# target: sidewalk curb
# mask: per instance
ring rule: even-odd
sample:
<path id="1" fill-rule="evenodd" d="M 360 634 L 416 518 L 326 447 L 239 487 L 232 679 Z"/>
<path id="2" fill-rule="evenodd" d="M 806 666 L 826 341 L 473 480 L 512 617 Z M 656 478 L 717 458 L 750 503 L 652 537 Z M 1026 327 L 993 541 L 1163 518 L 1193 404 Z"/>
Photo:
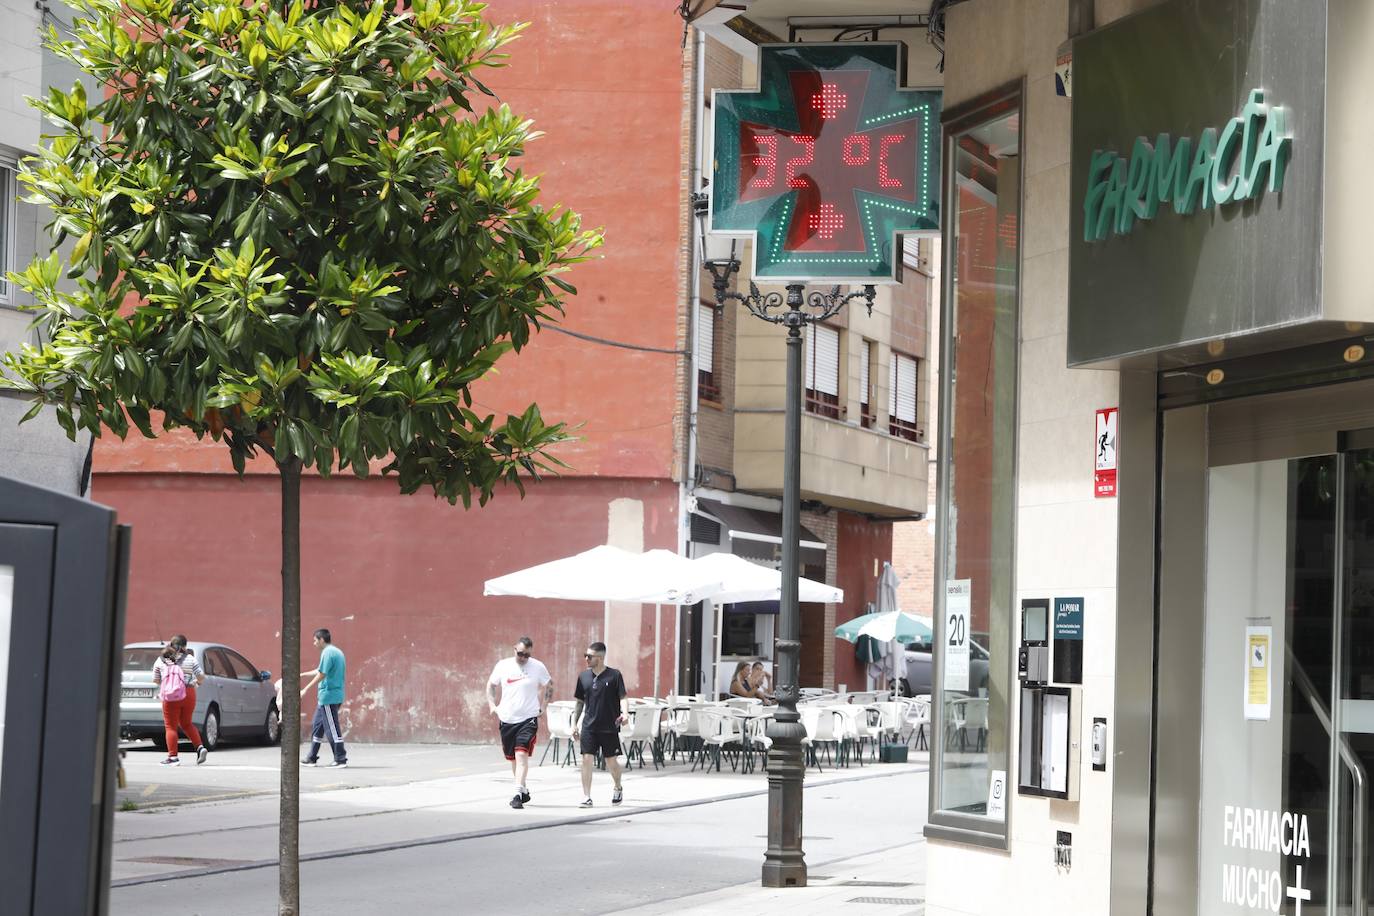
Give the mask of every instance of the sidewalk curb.
<path id="1" fill-rule="evenodd" d="M 664 803 L 640 808 L 617 810 L 585 816 L 577 816 L 399 841 L 388 843 L 339 849 L 301 855 L 298 860 L 303 863 L 377 854 L 551 828 L 625 818 L 636 815 L 688 808 L 767 795 L 769 790 L 765 788 L 717 796 Z M 280 859 L 265 859 L 232 865 L 191 869 L 112 881 L 110 887 L 114 889 L 277 867 Z M 829 785 L 927 773 L 927 767 L 896 772 L 857 775 L 804 786 L 804 788 L 823 788 Z"/>

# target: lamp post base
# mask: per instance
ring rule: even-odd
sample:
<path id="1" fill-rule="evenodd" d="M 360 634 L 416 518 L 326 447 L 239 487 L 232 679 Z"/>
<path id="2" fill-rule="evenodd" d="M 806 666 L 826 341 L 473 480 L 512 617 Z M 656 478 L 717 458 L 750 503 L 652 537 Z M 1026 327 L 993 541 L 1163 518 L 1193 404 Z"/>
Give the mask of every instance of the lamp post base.
<path id="1" fill-rule="evenodd" d="M 768 809 L 768 845 L 762 870 L 762 886 L 776 888 L 807 886 L 807 868 L 802 846 L 804 759 L 801 741 L 806 732 L 798 719 L 794 700 L 788 705 L 785 699 L 768 731 L 774 743 L 768 755 L 769 802 Z"/>

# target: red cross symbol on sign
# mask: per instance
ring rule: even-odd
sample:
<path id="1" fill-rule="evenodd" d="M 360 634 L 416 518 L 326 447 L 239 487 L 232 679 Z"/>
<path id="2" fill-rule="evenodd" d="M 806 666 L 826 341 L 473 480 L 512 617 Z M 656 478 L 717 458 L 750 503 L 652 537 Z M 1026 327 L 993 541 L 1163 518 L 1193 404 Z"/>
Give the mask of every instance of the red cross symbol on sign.
<path id="1" fill-rule="evenodd" d="M 798 123 L 796 130 L 750 122 L 741 123 L 738 200 L 743 203 L 795 190 L 799 193 L 794 218 L 788 228 L 785 245 L 789 251 L 839 251 L 864 249 L 864 238 L 855 191 L 867 191 L 912 204 L 916 199 L 917 122 L 910 119 L 858 131 L 860 114 L 868 87 L 869 73 L 860 69 L 825 71 L 793 71 L 788 74 Z"/>

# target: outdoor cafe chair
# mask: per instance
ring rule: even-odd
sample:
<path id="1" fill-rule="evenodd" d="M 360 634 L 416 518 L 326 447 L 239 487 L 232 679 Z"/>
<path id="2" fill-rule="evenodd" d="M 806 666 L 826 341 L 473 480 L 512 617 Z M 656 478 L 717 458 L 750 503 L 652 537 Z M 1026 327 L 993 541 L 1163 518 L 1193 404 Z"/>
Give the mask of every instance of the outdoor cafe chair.
<path id="1" fill-rule="evenodd" d="M 904 698 L 900 701 L 905 709 L 904 719 L 908 730 L 908 741 L 914 739 L 916 750 L 928 750 L 927 729 L 931 723 L 931 697 L 927 693 L 911 698 Z"/>
<path id="2" fill-rule="evenodd" d="M 714 708 L 701 710 L 699 714 L 703 753 L 699 759 L 705 766 L 708 772 L 713 763 L 717 772 L 721 772 L 721 760 L 723 756 L 731 761 L 732 771 L 738 769 L 739 759 L 744 749 L 744 739 L 741 727 L 741 719 L 725 707 L 718 706 Z"/>
<path id="3" fill-rule="evenodd" d="M 875 704 L 880 718 L 878 729 L 880 740 L 890 743 L 901 742 L 905 720 L 906 704 L 895 700 L 888 700 Z"/>
<path id="4" fill-rule="evenodd" d="M 544 764 L 550 749 L 554 750 L 555 762 L 564 765 L 571 763 L 575 754 L 574 743 L 572 739 L 573 719 L 575 705 L 574 701 L 556 701 L 549 704 L 546 711 L 546 716 L 550 739 L 546 745 L 540 761 L 540 767 Z M 566 742 L 566 753 L 561 761 L 559 759 L 564 742 Z"/>
<path id="5" fill-rule="evenodd" d="M 773 740 L 766 733 L 767 727 L 775 712 L 775 708 L 769 707 L 757 711 L 744 720 L 743 727 L 746 755 L 746 772 L 752 772 L 754 768 L 753 755 L 758 754 L 761 768 L 767 771 L 767 755 L 773 744 Z"/>
<path id="6" fill-rule="evenodd" d="M 705 704 L 695 701 L 681 702 L 686 698 L 681 698 L 679 703 L 669 707 L 667 727 L 670 743 L 670 756 L 676 760 L 679 751 L 694 761 L 701 747 L 701 733 L 700 714 L 701 710 L 706 708 Z"/>
<path id="7" fill-rule="evenodd" d="M 961 697 L 950 701 L 950 710 L 951 726 L 959 742 L 960 751 L 965 749 L 969 732 L 975 733 L 974 746 L 976 751 L 985 751 L 988 722 L 988 699 L 981 697 Z"/>
<path id="8" fill-rule="evenodd" d="M 632 768 L 637 757 L 642 770 L 645 764 L 643 750 L 646 743 L 650 745 L 651 757 L 656 770 L 661 766 L 661 750 L 658 743 L 659 731 L 659 722 L 662 712 L 662 707 L 656 704 L 638 703 L 630 706 L 630 720 L 620 731 L 620 739 L 626 758 L 627 768 Z"/>
<path id="9" fill-rule="evenodd" d="M 802 742 L 810 762 L 821 770 L 818 747 L 826 751 L 827 761 L 833 763 L 832 750 L 838 753 L 840 743 L 837 731 L 836 707 L 811 704 L 799 709 L 802 724 L 806 732 Z"/>

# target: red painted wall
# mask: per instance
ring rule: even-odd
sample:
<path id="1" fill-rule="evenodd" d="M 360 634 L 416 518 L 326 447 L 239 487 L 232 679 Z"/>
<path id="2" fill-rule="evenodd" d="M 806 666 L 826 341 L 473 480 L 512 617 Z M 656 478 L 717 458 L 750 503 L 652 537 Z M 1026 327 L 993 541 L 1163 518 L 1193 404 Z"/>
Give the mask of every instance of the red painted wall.
<path id="1" fill-rule="evenodd" d="M 872 522 L 861 516 L 842 511 L 837 511 L 837 585 L 845 592 L 845 600 L 836 610 L 836 626 L 865 613 L 867 602 L 877 602 L 877 578 L 874 574 L 874 560 L 880 571 L 882 563 L 892 559 L 893 534 L 891 522 Z M 847 684 L 851 691 L 865 689 L 867 665 L 857 660 L 854 644 L 836 638 L 834 654 L 835 684 Z"/>
<path id="2" fill-rule="evenodd" d="M 399 496 L 392 481 L 339 479 L 304 481 L 302 500 L 302 630 L 305 637 L 318 627 L 328 627 L 348 660 L 348 722 L 354 739 L 427 741 L 491 739 L 484 690 L 492 666 L 522 633 L 530 635 L 554 678 L 556 697 L 570 698 L 586 643 L 601 638 L 603 607 L 597 604 L 482 597 L 483 580 L 605 543 L 609 502 L 620 497 L 643 501 L 645 547 L 676 548 L 677 487 L 661 481 L 551 480 L 532 488 L 528 499 L 500 498 L 470 513 L 429 498 Z M 97 479 L 93 498 L 114 507 L 134 531 L 126 641 L 165 639 L 177 632 L 234 646 L 260 667 L 278 672 L 280 665 L 279 493 L 273 479 L 180 475 L 108 475 Z M 632 690 L 648 693 L 652 676 L 652 607 L 643 611 L 643 646 L 610 646 L 611 662 L 624 670 Z M 671 680 L 674 635 L 670 623 L 663 628 L 662 662 L 666 685 Z M 307 637 L 302 657 L 313 661 Z"/>
<path id="3" fill-rule="evenodd" d="M 394 480 L 306 479 L 303 497 L 303 632 L 327 625 L 349 658 L 349 734 L 361 740 L 488 740 L 493 736 L 483 692 L 491 666 L 523 632 L 533 636 L 562 696 L 568 696 L 587 642 L 602 637 L 602 606 L 482 598 L 482 580 L 607 542 L 608 503 L 619 496 L 643 501 L 645 547 L 676 548 L 677 486 L 671 482 L 679 356 L 607 347 L 545 330 L 518 356 L 507 357 L 474 391 L 478 407 L 503 416 L 538 401 L 546 418 L 579 424 L 578 439 L 558 452 L 571 467 L 561 478 L 536 484 L 522 503 L 513 491 L 470 513 L 421 496 L 400 497 Z M 534 23 L 512 47 L 509 67 L 481 75 L 498 96 L 544 132 L 519 167 L 543 175 L 543 205 L 565 204 L 605 231 L 606 246 L 568 276 L 580 293 L 568 301 L 565 327 L 592 335 L 671 350 L 679 346 L 683 56 L 680 49 L 682 24 L 672 5 L 606 0 L 511 0 L 489 8 L 493 20 Z M 171 434 L 155 441 L 102 439 L 95 450 L 93 494 L 135 527 L 127 636 L 130 641 L 185 633 L 232 644 L 262 668 L 279 669 L 279 500 L 273 466 L 260 460 L 243 482 L 233 476 L 223 446 Z M 611 646 L 611 659 L 639 694 L 651 690 L 653 646 Z M 664 609 L 662 685 L 673 681 L 671 609 Z M 652 608 L 644 609 L 640 634 L 652 638 Z"/>
<path id="4" fill-rule="evenodd" d="M 566 303 L 565 327 L 600 337 L 671 350 L 678 347 L 683 142 L 680 124 L 684 71 L 681 22 L 672 4 L 600 0 L 504 0 L 487 9 L 491 21 L 532 23 L 510 47 L 510 66 L 479 75 L 501 99 L 543 132 L 517 166 L 542 177 L 542 205 L 562 204 L 580 213 L 586 227 L 604 227 L 606 241 L 595 257 L 566 276 L 580 291 Z M 679 393 L 677 356 L 606 347 L 545 329 L 522 354 L 504 357 L 497 373 L 475 389 L 479 407 L 502 416 L 538 402 L 546 418 L 581 424 L 578 440 L 559 449 L 572 475 L 669 478 L 674 454 L 673 411 Z M 231 470 L 222 446 L 202 446 L 186 434 L 149 442 L 135 436 L 123 443 L 110 437 L 97 448 L 96 471 L 182 471 L 221 473 Z M 259 461 L 256 472 L 272 473 L 271 466 Z"/>

